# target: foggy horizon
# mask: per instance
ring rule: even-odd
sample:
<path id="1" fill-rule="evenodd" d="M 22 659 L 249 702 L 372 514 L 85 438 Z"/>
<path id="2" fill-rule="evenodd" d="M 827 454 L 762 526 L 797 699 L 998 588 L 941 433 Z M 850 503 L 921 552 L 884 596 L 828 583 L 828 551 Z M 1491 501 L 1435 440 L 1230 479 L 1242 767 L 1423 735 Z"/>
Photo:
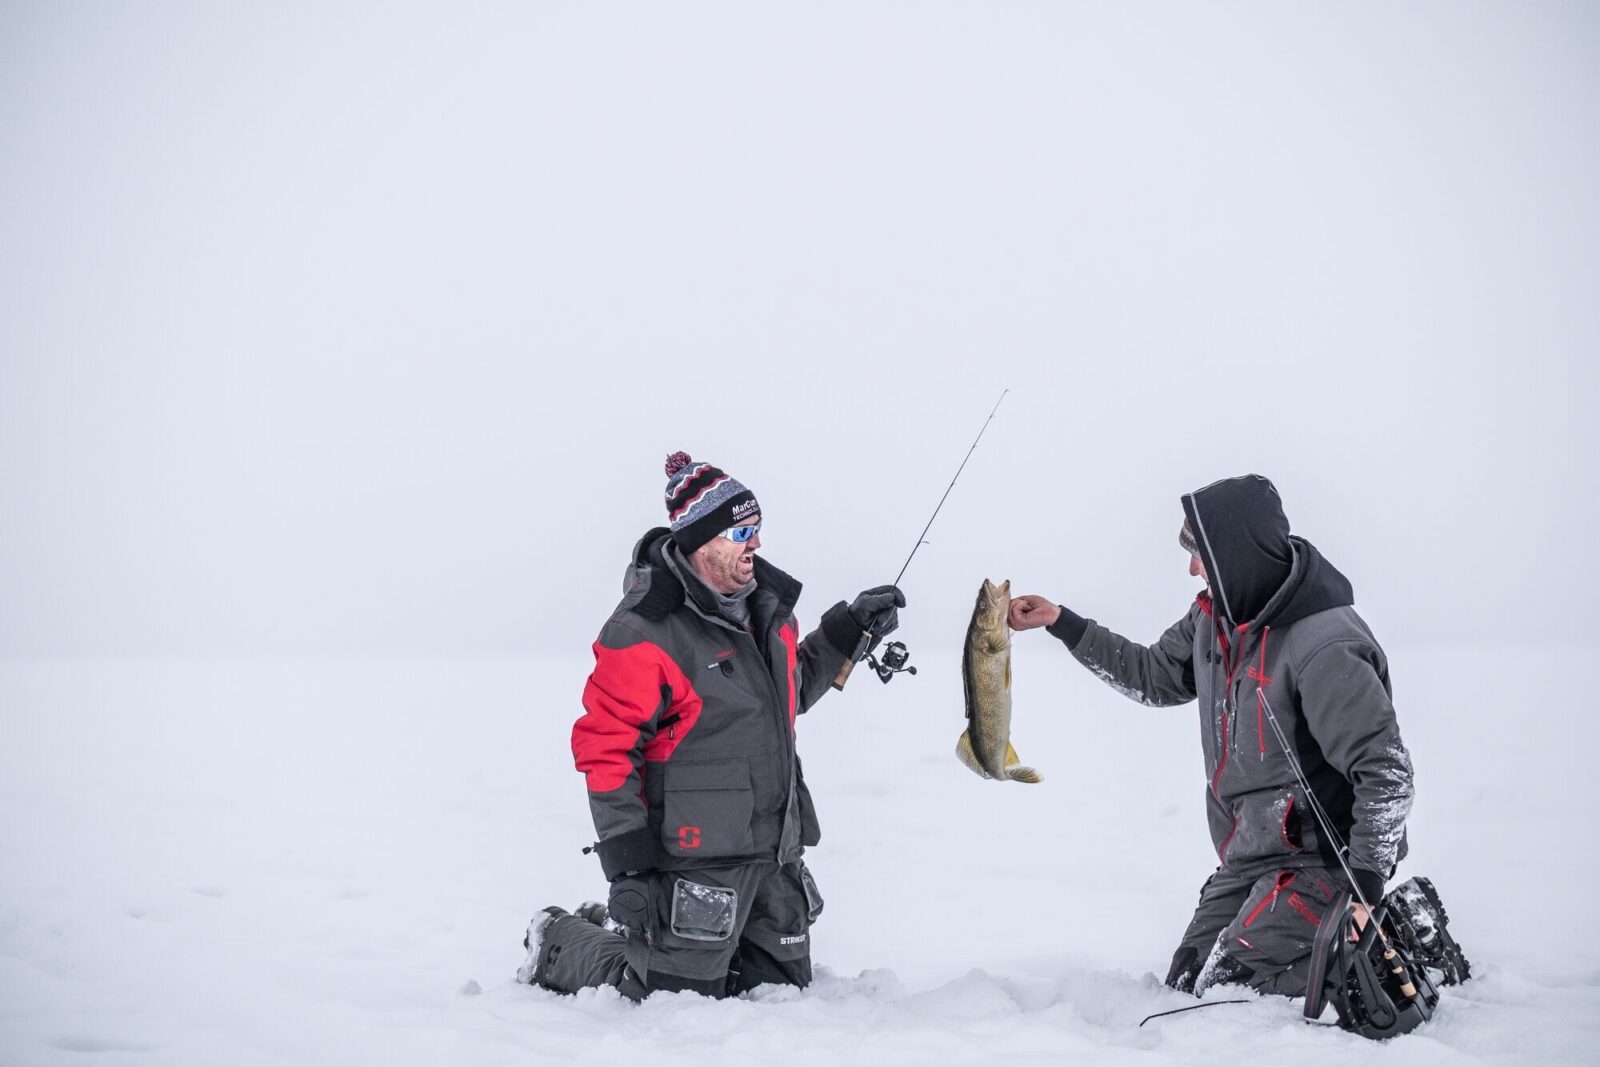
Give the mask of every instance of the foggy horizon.
<path id="1" fill-rule="evenodd" d="M 1493 640 L 1527 620 L 1527 640 L 1590 641 L 1578 613 L 1600 567 L 1572 538 L 1595 525 L 1600 143 L 1595 124 L 1597 13 L 1588 5 L 1090 8 L 1027 4 L 649 8 L 203 5 L 7 5 L 0 19 L 0 227 L 0 655 L 6 658 L 582 655 L 613 604 L 631 545 L 662 518 L 663 457 L 679 448 L 719 465 L 754 489 L 764 508 L 763 554 L 805 583 L 801 620 L 895 574 L 1001 389 L 1012 390 L 906 576 L 905 627 L 931 650 L 956 642 L 979 580 L 1005 578 L 1146 641 L 1179 616 L 1197 588 L 1175 543 L 1181 492 L 1246 471 L 1275 479 L 1292 523 L 1354 581 L 1358 607 L 1386 643 Z"/>

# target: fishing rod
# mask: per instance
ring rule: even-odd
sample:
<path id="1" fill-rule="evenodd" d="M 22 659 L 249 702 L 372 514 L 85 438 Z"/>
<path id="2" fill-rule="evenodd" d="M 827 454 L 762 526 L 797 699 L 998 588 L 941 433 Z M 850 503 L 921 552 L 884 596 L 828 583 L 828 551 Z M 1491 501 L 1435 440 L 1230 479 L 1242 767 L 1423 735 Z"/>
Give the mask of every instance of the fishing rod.
<path id="1" fill-rule="evenodd" d="M 1252 1003 L 1246 999 L 1231 999 L 1229 1000 L 1212 1001 L 1172 1010 L 1153 1014 L 1146 1017 L 1138 1024 L 1140 1028 L 1152 1020 L 1169 1016 L 1217 1006 L 1243 1004 Z"/>
<path id="2" fill-rule="evenodd" d="M 881 663 L 871 652 L 873 634 L 863 629 L 854 652 L 845 663 L 832 684 L 835 689 L 842 690 L 851 674 L 856 663 L 864 657 L 885 685 L 898 673 L 916 674 L 916 668 L 909 665 L 909 653 L 904 643 L 896 641 L 884 646 Z M 916 553 L 927 542 L 925 538 L 965 467 L 1009 391 L 1006 387 L 987 417 L 907 558 L 893 584 L 898 586 Z"/>
<path id="3" fill-rule="evenodd" d="M 1313 789 L 1301 764 L 1264 691 L 1258 688 L 1258 695 L 1266 714 L 1266 718 L 1287 758 L 1292 772 L 1306 796 L 1308 804 L 1326 839 L 1333 848 L 1336 859 L 1353 888 L 1354 896 L 1369 916 L 1375 909 L 1362 892 L 1346 857 L 1349 852 L 1348 846 L 1333 824 L 1332 820 Z"/>
<path id="4" fill-rule="evenodd" d="M 1365 914 L 1365 927 L 1354 950 L 1344 943 L 1345 932 L 1336 925 L 1328 935 L 1338 941 L 1335 953 L 1340 959 L 1336 999 L 1341 1027 L 1378 1039 L 1409 1031 L 1431 1018 L 1438 994 L 1427 974 L 1394 946 L 1384 928 L 1389 908 L 1380 901 L 1377 906 L 1365 897 L 1348 861 L 1351 851 L 1318 797 L 1264 690 L 1257 690 L 1267 721 L 1278 741 L 1318 823 Z M 1370 949 L 1375 940 L 1381 943 L 1381 954 L 1405 1003 L 1399 1006 L 1384 992 L 1371 968 Z M 1327 976 L 1315 973 L 1308 975 L 1306 1014 L 1310 1020 L 1313 1004 L 1320 1010 L 1322 998 L 1312 996 Z M 1357 978 L 1365 993 L 1353 1000 L 1348 994 L 1348 970 L 1364 962 L 1368 965 Z M 1424 991 L 1419 994 L 1419 979 Z"/>

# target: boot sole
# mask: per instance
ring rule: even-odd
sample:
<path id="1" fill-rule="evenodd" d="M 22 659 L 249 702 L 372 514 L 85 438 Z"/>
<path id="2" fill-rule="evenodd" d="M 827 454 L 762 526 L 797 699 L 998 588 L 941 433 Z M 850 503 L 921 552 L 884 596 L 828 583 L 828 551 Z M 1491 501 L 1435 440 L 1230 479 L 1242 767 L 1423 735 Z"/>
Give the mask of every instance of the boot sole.
<path id="1" fill-rule="evenodd" d="M 1430 879 L 1419 876 L 1414 879 L 1419 890 L 1438 917 L 1437 932 L 1439 939 L 1439 950 L 1445 965 L 1439 968 L 1443 973 L 1441 985 L 1457 985 L 1471 978 L 1471 966 L 1458 944 L 1448 931 L 1448 914 Z"/>
<path id="2" fill-rule="evenodd" d="M 538 986 L 542 985 L 540 972 L 547 968 L 550 953 L 549 936 L 552 927 L 561 919 L 573 917 L 564 908 L 552 907 L 543 910 L 540 917 L 530 921 L 523 940 L 523 947 L 533 957 L 531 969 L 526 959 L 518 970 L 516 979 L 519 983 Z M 533 951 L 533 939 L 537 936 L 540 946 L 537 955 Z"/>

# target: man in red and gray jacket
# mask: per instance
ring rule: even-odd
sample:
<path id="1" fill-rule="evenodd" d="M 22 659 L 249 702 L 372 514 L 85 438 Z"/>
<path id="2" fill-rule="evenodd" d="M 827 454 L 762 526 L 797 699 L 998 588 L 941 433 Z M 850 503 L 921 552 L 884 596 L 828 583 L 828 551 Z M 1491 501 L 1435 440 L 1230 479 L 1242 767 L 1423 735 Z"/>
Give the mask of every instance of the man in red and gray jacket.
<path id="1" fill-rule="evenodd" d="M 896 628 L 904 598 L 894 586 L 879 587 L 827 609 L 817 630 L 801 637 L 794 612 L 802 585 L 759 556 L 761 512 L 754 494 L 724 471 L 680 452 L 668 457 L 666 499 L 669 527 L 653 529 L 638 542 L 626 571 L 623 598 L 601 631 L 572 742 L 577 769 L 585 775 L 602 870 L 611 885 L 607 907 L 585 906 L 575 915 L 549 907 L 530 924 L 520 981 L 560 992 L 610 984 L 635 1001 L 656 990 L 688 990 L 721 997 L 768 982 L 805 986 L 811 979 L 809 931 L 823 904 L 801 854 L 819 840 L 820 828 L 796 751 L 795 718 L 821 698 L 847 661 Z"/>
<path id="2" fill-rule="evenodd" d="M 1148 707 L 1166 707 L 1197 700 L 1206 770 L 1206 810 L 1219 866 L 1202 887 L 1198 906 L 1171 963 L 1167 984 L 1198 993 L 1216 982 L 1243 982 L 1268 992 L 1299 996 L 1307 991 L 1313 936 L 1332 905 L 1346 894 L 1375 907 L 1407 846 L 1405 827 L 1413 798 L 1412 764 L 1392 705 L 1388 657 L 1356 610 L 1351 583 L 1308 541 L 1292 535 L 1278 493 L 1268 478 L 1250 474 L 1214 483 L 1182 498 L 1185 520 L 1178 539 L 1191 556 L 1190 573 L 1208 584 L 1182 617 L 1152 645 L 1139 644 L 1038 595 L 1014 597 L 1009 622 L 1016 631 L 1047 626 L 1078 661 L 1121 693 Z M 1428 937 L 1413 947 L 1416 957 L 1452 982 L 1467 977 L 1468 965 L 1444 930 L 1444 913 L 1430 883 L 1418 877 L 1396 891 L 1388 902 Z M 1314 802 L 1326 810 L 1328 825 L 1312 815 Z"/>

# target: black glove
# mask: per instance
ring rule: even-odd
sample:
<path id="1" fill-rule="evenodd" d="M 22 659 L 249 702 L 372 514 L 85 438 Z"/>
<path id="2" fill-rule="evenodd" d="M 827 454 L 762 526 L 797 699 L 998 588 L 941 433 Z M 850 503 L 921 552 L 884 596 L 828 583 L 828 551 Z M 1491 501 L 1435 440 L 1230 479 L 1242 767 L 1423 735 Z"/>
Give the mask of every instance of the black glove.
<path id="1" fill-rule="evenodd" d="M 1367 904 L 1375 908 L 1381 903 L 1386 879 L 1383 874 L 1352 864 L 1350 871 L 1355 886 L 1359 894 L 1358 901 L 1364 897 Z"/>
<path id="2" fill-rule="evenodd" d="M 609 918 L 634 934 L 642 934 L 645 930 L 649 907 L 651 884 L 651 872 L 631 872 L 619 876 L 611 882 L 607 909 Z"/>
<path id="3" fill-rule="evenodd" d="M 849 617 L 860 629 L 871 633 L 874 638 L 881 638 L 893 632 L 898 626 L 898 608 L 906 606 L 904 594 L 894 585 L 884 585 L 859 593 L 848 609 Z"/>

